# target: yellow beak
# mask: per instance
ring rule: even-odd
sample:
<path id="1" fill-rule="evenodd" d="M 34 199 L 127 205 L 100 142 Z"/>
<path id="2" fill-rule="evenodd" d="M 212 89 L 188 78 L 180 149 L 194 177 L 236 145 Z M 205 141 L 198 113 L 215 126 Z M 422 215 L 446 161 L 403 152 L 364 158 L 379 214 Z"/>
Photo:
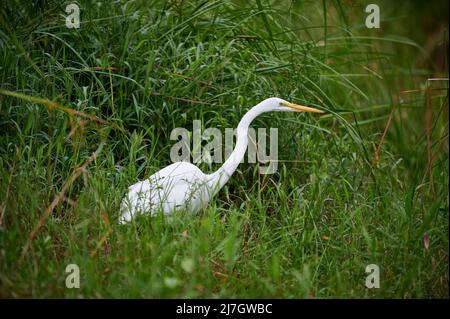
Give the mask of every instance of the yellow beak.
<path id="1" fill-rule="evenodd" d="M 297 111 L 304 112 L 323 113 L 324 113 L 324 111 L 317 109 L 305 106 L 295 104 L 288 102 L 281 102 L 281 105 L 290 107 Z"/>

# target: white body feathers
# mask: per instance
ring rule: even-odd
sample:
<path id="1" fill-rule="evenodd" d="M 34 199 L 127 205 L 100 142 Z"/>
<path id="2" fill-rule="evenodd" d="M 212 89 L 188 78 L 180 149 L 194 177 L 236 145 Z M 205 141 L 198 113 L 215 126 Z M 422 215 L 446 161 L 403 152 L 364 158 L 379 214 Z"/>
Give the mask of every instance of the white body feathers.
<path id="1" fill-rule="evenodd" d="M 237 140 L 235 148 L 228 159 L 224 163 L 220 169 L 213 174 L 207 175 L 194 165 L 186 162 L 180 162 L 174 163 L 160 170 L 145 180 L 131 186 L 121 205 L 119 222 L 123 223 L 130 221 L 137 215 L 142 213 L 153 214 L 159 212 L 170 214 L 176 210 L 184 210 L 189 213 L 196 213 L 203 207 L 207 205 L 208 201 L 222 188 L 234 172 L 244 156 L 248 145 L 248 127 L 257 116 L 265 112 L 276 111 L 296 111 L 322 113 L 322 111 L 308 107 L 293 104 L 278 98 L 269 98 L 256 105 L 247 112 L 241 120 L 237 128 Z"/>
<path id="2" fill-rule="evenodd" d="M 151 175 L 147 180 L 139 182 L 129 187 L 128 195 L 123 200 L 120 213 L 121 215 L 121 222 L 129 222 L 136 214 L 143 213 L 148 213 L 153 214 L 159 211 L 169 215 L 176 210 L 184 210 L 190 213 L 194 213 L 198 211 L 207 204 L 212 193 L 212 189 L 208 185 L 208 177 L 199 168 L 192 164 L 185 162 L 176 162 Z"/>

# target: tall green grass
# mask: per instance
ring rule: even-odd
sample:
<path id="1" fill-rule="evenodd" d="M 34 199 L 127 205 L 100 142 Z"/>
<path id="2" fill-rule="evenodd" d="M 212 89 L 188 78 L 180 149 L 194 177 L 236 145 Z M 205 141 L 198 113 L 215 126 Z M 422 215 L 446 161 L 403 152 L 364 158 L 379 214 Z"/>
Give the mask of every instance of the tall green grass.
<path id="1" fill-rule="evenodd" d="M 424 42 L 428 35 L 417 26 L 417 40 L 412 39 L 404 12 L 420 15 L 413 3 L 398 5 L 382 2 L 382 30 L 365 29 L 365 2 L 327 1 L 117 1 L 113 2 L 81 1 L 81 29 L 67 29 L 64 24 L 65 6 L 58 1 L 41 1 L 34 4 L 9 0 L 0 10 L 0 297 L 245 297 L 306 298 L 352 297 L 448 297 L 448 81 L 426 81 L 430 78 L 448 78 L 447 68 L 439 69 Z M 278 96 L 294 102 L 329 110 L 323 118 L 300 114 L 267 114 L 255 120 L 254 127 L 279 128 L 279 166 L 275 175 L 258 175 L 258 165 L 242 163 L 227 185 L 202 213 L 194 217 L 180 212 L 171 223 L 161 217 L 143 217 L 128 225 L 117 225 L 118 207 L 128 185 L 145 178 L 170 163 L 170 132 L 178 126 L 192 130 L 192 120 L 201 120 L 203 127 L 233 128 L 250 107 L 269 96 Z M 367 264 L 379 264 L 381 271 L 381 289 L 368 289 L 364 286 Z M 81 270 L 81 289 L 67 289 L 65 267 L 75 262 Z M 202 163 L 199 167 L 208 173 L 219 166 Z"/>

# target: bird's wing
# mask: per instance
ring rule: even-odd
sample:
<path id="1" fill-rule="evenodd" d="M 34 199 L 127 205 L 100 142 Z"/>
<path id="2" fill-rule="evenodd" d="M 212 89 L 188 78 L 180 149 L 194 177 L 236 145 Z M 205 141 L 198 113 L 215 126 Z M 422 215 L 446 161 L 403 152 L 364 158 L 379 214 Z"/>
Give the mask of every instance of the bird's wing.
<path id="1" fill-rule="evenodd" d="M 146 212 L 153 213 L 160 209 L 166 213 L 170 213 L 174 210 L 186 207 L 197 207 L 199 201 L 204 200 L 205 196 L 200 192 L 201 188 L 205 186 L 205 175 L 196 166 L 189 163 L 181 162 L 172 164 L 165 168 L 157 172 L 144 181 L 136 183 L 129 188 L 129 192 L 123 203 L 123 210 L 134 213 L 139 212 Z"/>

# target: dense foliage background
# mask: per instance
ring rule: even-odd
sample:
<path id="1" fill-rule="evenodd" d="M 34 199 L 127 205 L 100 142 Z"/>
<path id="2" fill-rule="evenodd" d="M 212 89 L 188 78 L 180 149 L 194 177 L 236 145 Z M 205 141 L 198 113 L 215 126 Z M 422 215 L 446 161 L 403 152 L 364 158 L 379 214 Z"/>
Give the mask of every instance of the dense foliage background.
<path id="1" fill-rule="evenodd" d="M 294 298 L 353 297 L 448 297 L 448 1 L 377 1 L 381 11 L 381 29 L 365 28 L 367 1 L 144 1 L 78 1 L 81 11 L 81 28 L 69 30 L 65 25 L 65 3 L 58 1 L 5 1 L 0 10 L 0 297 L 257 297 Z M 247 109 L 271 95 L 329 111 L 322 117 L 306 114 L 266 114 L 255 120 L 253 127 L 276 127 L 279 131 L 279 162 L 277 174 L 258 176 L 258 165 L 243 163 L 213 203 L 197 217 L 179 213 L 170 224 L 161 216 L 140 218 L 128 225 L 117 225 L 118 207 L 128 185 L 145 178 L 170 163 L 170 131 L 179 126 L 192 131 L 192 120 L 201 120 L 203 127 L 235 127 Z M 365 288 L 365 266 L 376 263 L 381 269 L 381 289 Z M 79 264 L 81 276 L 80 289 L 66 289 L 66 265 Z M 199 166 L 207 173 L 217 168 L 204 163 Z"/>

